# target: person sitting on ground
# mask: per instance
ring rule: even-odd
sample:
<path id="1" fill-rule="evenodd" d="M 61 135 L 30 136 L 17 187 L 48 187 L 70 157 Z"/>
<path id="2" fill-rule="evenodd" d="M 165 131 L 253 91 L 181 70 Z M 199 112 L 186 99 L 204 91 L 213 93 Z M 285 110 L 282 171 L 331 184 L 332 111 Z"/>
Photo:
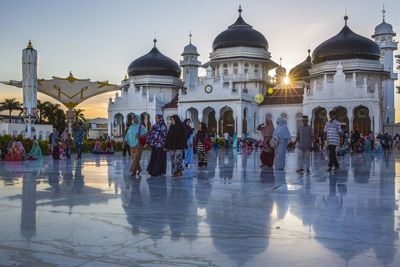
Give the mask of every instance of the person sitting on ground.
<path id="1" fill-rule="evenodd" d="M 43 158 L 43 157 L 41 149 L 37 140 L 36 139 L 33 143 L 32 147 L 30 151 L 27 155 L 27 159 L 30 160 L 42 160 Z"/>
<path id="2" fill-rule="evenodd" d="M 4 160 L 9 161 L 21 161 L 23 160 L 23 156 L 22 152 L 18 147 L 18 143 L 16 142 L 12 142 L 11 147 L 9 148 L 8 152 L 5 156 Z"/>
<path id="3" fill-rule="evenodd" d="M 101 143 L 100 140 L 96 140 L 93 150 L 94 153 L 101 153 L 102 151 Z"/>
<path id="4" fill-rule="evenodd" d="M 111 140 L 108 140 L 106 143 L 106 152 L 109 153 L 114 153 L 113 144 Z"/>
<path id="5" fill-rule="evenodd" d="M 354 144 L 353 149 L 355 153 L 363 153 L 363 145 L 362 140 L 360 137 L 357 142 Z"/>

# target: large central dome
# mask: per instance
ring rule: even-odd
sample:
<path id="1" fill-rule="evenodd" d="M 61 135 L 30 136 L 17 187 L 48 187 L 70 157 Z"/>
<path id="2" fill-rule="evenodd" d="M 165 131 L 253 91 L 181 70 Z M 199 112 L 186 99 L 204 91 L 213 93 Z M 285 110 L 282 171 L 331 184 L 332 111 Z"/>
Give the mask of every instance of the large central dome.
<path id="1" fill-rule="evenodd" d="M 327 61 L 332 60 L 354 59 L 357 58 L 362 59 L 366 59 L 379 60 L 381 55 L 380 49 L 378 45 L 373 41 L 367 38 L 357 34 L 352 31 L 347 25 L 347 15 L 345 18 L 346 23 L 342 30 L 336 35 L 321 44 L 314 50 L 312 58 L 312 63 L 316 64 Z"/>
<path id="2" fill-rule="evenodd" d="M 219 34 L 215 39 L 213 43 L 213 49 L 214 51 L 219 48 L 225 48 L 236 47 L 240 46 L 247 47 L 263 48 L 268 50 L 268 43 L 265 37 L 259 32 L 253 29 L 253 27 L 245 22 L 241 15 L 242 10 L 239 6 L 239 16 L 235 23 L 229 26 L 228 29 Z"/>
<path id="3" fill-rule="evenodd" d="M 128 74 L 131 78 L 131 76 L 147 75 L 152 75 L 171 76 L 179 78 L 181 73 L 181 69 L 177 63 L 168 57 L 162 54 L 156 47 L 156 40 L 154 40 L 154 46 L 149 53 L 135 60 L 129 65 L 128 70 Z"/>

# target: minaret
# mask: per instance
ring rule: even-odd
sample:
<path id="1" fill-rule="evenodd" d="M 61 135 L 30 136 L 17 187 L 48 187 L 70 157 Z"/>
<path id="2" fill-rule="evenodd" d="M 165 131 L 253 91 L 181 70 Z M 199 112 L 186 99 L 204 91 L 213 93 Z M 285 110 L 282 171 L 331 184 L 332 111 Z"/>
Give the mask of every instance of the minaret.
<path id="1" fill-rule="evenodd" d="M 379 25 L 375 27 L 375 32 L 372 36 L 381 49 L 381 62 L 384 66 L 384 70 L 390 72 L 390 78 L 382 82 L 383 90 L 383 103 L 384 117 L 383 119 L 384 123 L 395 123 L 395 111 L 394 104 L 395 86 L 395 82 L 397 79 L 397 74 L 394 73 L 394 52 L 398 47 L 398 43 L 392 38 L 397 35 L 393 30 L 393 26 L 385 22 L 385 15 L 386 11 L 384 6 L 382 12 L 383 17 L 383 21 Z"/>
<path id="2" fill-rule="evenodd" d="M 190 31 L 189 38 L 190 38 L 190 42 L 186 47 L 185 45 L 184 50 L 182 54 L 184 60 L 180 61 L 180 65 L 183 69 L 183 80 L 186 88 L 190 89 L 194 89 L 195 88 L 197 84 L 198 74 L 198 68 L 200 67 L 201 63 L 201 62 L 197 60 L 199 55 L 197 51 L 197 47 L 192 44 L 191 40 L 192 35 Z"/>
<path id="3" fill-rule="evenodd" d="M 31 128 L 31 124 L 35 121 L 36 117 L 37 95 L 37 51 L 33 47 L 30 40 L 27 46 L 22 52 L 22 76 L 23 98 L 23 105 L 24 117 L 25 121 L 28 125 L 27 130 L 28 137 L 32 138 Z"/>

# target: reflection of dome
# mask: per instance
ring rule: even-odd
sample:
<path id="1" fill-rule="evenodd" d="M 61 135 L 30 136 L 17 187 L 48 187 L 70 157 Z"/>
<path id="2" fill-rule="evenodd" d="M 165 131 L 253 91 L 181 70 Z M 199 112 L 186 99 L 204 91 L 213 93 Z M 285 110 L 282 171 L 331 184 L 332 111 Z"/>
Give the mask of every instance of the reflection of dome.
<path id="1" fill-rule="evenodd" d="M 242 9 L 239 6 L 239 16 L 235 23 L 229 26 L 228 29 L 222 32 L 214 39 L 213 46 L 214 51 L 219 48 L 223 48 L 236 47 L 240 46 L 247 47 L 264 48 L 268 51 L 268 43 L 265 37 L 259 32 L 253 29 L 253 27 L 245 22 L 241 16 Z"/>
<path id="2" fill-rule="evenodd" d="M 346 23 L 342 30 L 336 35 L 321 44 L 314 50 L 312 58 L 312 63 L 315 64 L 331 60 L 356 59 L 354 58 L 364 59 L 379 60 L 381 55 L 379 46 L 373 41 L 355 33 L 347 26 L 347 16 L 345 17 Z"/>
<path id="3" fill-rule="evenodd" d="M 308 70 L 312 68 L 311 58 L 310 54 L 311 50 L 308 50 L 308 57 L 302 62 L 294 67 L 289 71 L 289 75 L 290 79 L 294 81 L 301 80 L 305 80 L 309 75 L 309 74 Z"/>
<path id="4" fill-rule="evenodd" d="M 179 66 L 176 62 L 159 52 L 159 51 L 156 47 L 156 40 L 154 40 L 154 47 L 150 52 L 143 56 L 135 60 L 129 65 L 128 70 L 128 75 L 131 76 L 148 75 L 152 75 L 171 76 L 179 78 L 181 73 L 181 70 Z"/>

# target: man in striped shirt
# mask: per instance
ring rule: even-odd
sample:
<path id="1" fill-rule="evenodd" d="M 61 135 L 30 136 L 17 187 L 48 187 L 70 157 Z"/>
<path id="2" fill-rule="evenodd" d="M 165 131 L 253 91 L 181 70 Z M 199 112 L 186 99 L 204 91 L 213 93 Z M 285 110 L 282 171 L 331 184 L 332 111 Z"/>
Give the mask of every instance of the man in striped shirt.
<path id="1" fill-rule="evenodd" d="M 335 166 L 335 169 L 339 169 L 339 164 L 337 160 L 336 153 L 336 148 L 340 143 L 340 136 L 342 133 L 341 125 L 340 124 L 336 119 L 336 115 L 335 111 L 330 111 L 329 113 L 330 121 L 328 121 L 325 125 L 324 129 L 325 139 L 327 140 L 329 157 L 329 162 L 327 171 L 329 172 L 332 171 L 332 166 Z"/>

